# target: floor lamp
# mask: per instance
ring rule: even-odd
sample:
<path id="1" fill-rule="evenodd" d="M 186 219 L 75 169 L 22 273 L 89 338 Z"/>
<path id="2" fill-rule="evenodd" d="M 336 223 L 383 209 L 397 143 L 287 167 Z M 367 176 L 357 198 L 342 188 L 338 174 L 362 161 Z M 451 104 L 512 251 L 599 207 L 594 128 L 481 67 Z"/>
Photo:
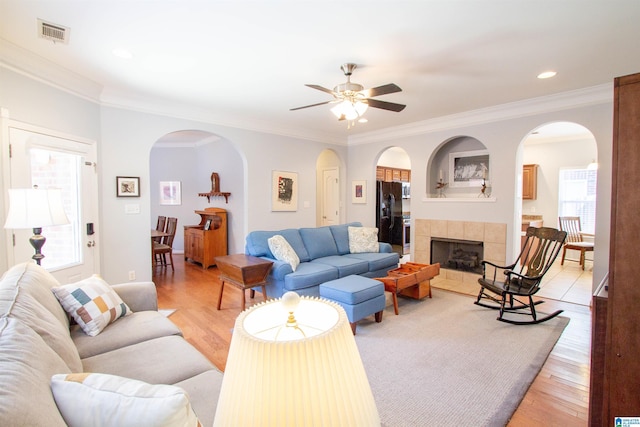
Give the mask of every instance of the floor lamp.
<path id="1" fill-rule="evenodd" d="M 379 415 L 346 313 L 342 307 L 326 299 L 303 297 L 289 291 L 280 299 L 275 299 L 256 305 L 241 313 L 236 320 L 214 422 L 214 426 L 266 426 L 283 427 L 316 426 L 380 426 Z"/>
<path id="2" fill-rule="evenodd" d="M 61 190 L 57 189 L 40 190 L 35 185 L 33 189 L 9 189 L 9 212 L 4 227 L 8 229 L 33 229 L 34 234 L 29 240 L 35 251 L 33 258 L 39 266 L 44 256 L 41 252 L 41 249 L 47 239 L 41 234 L 42 228 L 48 226 L 68 224 L 69 221 L 64 211 Z"/>

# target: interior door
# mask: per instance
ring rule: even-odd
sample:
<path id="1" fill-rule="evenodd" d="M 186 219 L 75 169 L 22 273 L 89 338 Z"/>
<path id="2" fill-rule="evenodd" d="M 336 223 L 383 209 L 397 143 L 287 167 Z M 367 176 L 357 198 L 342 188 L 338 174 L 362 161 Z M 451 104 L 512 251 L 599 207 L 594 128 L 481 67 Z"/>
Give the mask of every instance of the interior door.
<path id="1" fill-rule="evenodd" d="M 62 283 L 73 282 L 99 272 L 98 233 L 98 193 L 96 166 L 96 147 L 94 142 L 67 136 L 57 135 L 49 131 L 21 124 L 9 124 L 10 164 L 10 188 L 31 188 L 35 185 L 42 189 L 51 188 L 58 188 L 62 190 L 65 212 L 71 224 L 42 228 L 42 235 L 47 239 L 42 251 L 45 256 L 41 265 L 48 270 Z M 30 230 L 7 230 L 13 233 L 13 239 L 9 239 L 8 264 L 11 265 L 30 260 L 35 251 L 28 241 L 34 231 Z"/>
<path id="2" fill-rule="evenodd" d="M 328 225 L 335 225 L 339 223 L 339 173 L 338 168 L 331 168 L 329 169 L 324 169 L 322 173 L 323 183 L 323 195 L 322 218 L 321 225 L 325 226 Z"/>

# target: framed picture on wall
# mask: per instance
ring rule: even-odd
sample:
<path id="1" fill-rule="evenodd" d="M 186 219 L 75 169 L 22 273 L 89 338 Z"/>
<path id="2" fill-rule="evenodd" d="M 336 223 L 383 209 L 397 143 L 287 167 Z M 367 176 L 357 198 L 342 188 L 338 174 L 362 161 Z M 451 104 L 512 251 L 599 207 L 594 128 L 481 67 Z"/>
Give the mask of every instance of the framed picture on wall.
<path id="1" fill-rule="evenodd" d="M 490 169 L 489 154 L 487 150 L 474 150 L 476 151 L 457 152 L 449 154 L 449 187 L 479 187 L 483 185 L 483 181 L 487 186 L 490 183 L 489 178 Z"/>
<path id="2" fill-rule="evenodd" d="M 272 211 L 297 211 L 298 185 L 298 174 L 294 172 L 272 171 Z"/>
<path id="3" fill-rule="evenodd" d="M 360 180 L 358 181 L 352 181 L 352 203 L 366 203 L 366 180 Z"/>
<path id="4" fill-rule="evenodd" d="M 160 190 L 159 201 L 160 205 L 181 205 L 181 183 L 178 181 L 161 181 L 159 184 Z"/>
<path id="5" fill-rule="evenodd" d="M 117 193 L 117 197 L 140 197 L 140 177 L 127 177 L 117 176 L 116 179 Z"/>

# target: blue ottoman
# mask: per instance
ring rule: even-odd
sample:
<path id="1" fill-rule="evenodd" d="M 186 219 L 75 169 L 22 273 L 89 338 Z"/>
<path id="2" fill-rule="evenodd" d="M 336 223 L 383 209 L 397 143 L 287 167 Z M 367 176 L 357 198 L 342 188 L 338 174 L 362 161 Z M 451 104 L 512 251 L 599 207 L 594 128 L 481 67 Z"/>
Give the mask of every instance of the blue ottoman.
<path id="1" fill-rule="evenodd" d="M 324 283 L 319 286 L 319 292 L 321 297 L 334 301 L 343 307 L 349 319 L 353 333 L 356 334 L 356 323 L 360 320 L 371 315 L 375 315 L 375 322 L 382 322 L 382 317 L 386 302 L 384 292 L 384 285 L 379 281 L 357 275 L 351 275 Z"/>

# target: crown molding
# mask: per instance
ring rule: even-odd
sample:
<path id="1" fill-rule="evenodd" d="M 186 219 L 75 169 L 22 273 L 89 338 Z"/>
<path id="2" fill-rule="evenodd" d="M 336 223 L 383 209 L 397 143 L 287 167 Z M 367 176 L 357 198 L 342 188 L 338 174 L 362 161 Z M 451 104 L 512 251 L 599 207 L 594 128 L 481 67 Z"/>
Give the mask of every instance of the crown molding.
<path id="1" fill-rule="evenodd" d="M 613 99 L 613 83 L 609 83 L 591 87 L 540 97 L 469 111 L 389 128 L 377 131 L 355 135 L 349 137 L 348 145 L 357 145 L 390 140 L 422 134 L 467 126 L 484 124 L 574 108 L 600 104 L 611 103 Z"/>

